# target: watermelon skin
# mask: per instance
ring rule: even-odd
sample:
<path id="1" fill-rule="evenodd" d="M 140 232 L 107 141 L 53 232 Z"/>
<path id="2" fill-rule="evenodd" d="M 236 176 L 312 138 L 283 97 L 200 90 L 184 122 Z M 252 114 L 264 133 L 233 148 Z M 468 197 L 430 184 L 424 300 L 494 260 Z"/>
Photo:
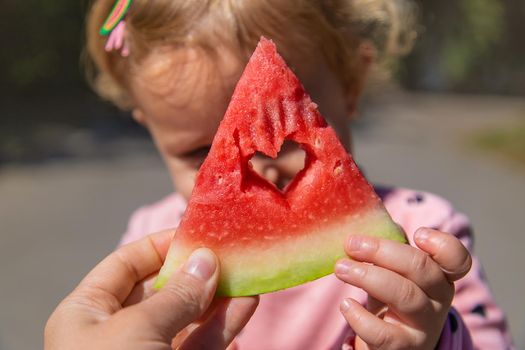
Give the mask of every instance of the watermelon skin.
<path id="1" fill-rule="evenodd" d="M 405 242 L 404 235 L 392 221 L 380 200 L 339 141 L 334 131 L 325 121 L 296 77 L 277 53 L 274 43 L 262 38 L 237 85 L 228 108 L 215 137 L 209 153 L 197 176 L 196 183 L 185 213 L 177 230 L 165 263 L 155 283 L 155 288 L 161 288 L 176 269 L 199 247 L 208 247 L 218 255 L 221 266 L 221 273 L 217 294 L 221 296 L 240 296 L 255 295 L 291 287 L 332 273 L 335 262 L 345 256 L 344 241 L 351 234 L 362 234 L 392 239 Z M 249 160 L 257 150 L 275 159 L 285 139 L 297 142 L 306 153 L 305 166 L 282 191 L 257 174 L 251 167 Z"/>

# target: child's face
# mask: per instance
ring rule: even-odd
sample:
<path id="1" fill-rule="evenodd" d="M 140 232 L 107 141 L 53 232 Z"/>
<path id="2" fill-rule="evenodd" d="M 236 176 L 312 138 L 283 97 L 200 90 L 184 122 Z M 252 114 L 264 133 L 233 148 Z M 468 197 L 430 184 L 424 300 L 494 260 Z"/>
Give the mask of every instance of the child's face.
<path id="1" fill-rule="evenodd" d="M 133 110 L 134 118 L 147 127 L 170 172 L 174 184 L 178 192 L 188 199 L 193 188 L 196 174 L 207 154 L 219 124 L 226 110 L 233 90 L 241 74 L 245 64 L 225 50 L 212 61 L 208 56 L 187 49 L 178 51 L 170 50 L 153 52 L 131 78 L 131 92 L 137 107 Z M 311 64 L 307 66 L 297 66 L 296 72 L 324 116 L 334 128 L 346 148 L 350 151 L 350 138 L 348 102 L 337 79 L 324 64 Z M 255 170 L 281 188 L 293 178 L 304 166 L 304 151 L 292 144 L 286 143 L 276 160 L 260 156 L 254 156 L 251 161 Z M 175 66 L 182 67 L 175 73 L 168 68 Z"/>

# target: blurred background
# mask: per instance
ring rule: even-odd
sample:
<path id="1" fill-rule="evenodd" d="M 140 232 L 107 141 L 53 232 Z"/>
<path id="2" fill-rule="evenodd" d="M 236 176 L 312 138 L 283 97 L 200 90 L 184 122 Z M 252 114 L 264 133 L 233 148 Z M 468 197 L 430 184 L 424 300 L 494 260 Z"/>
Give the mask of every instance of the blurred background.
<path id="1" fill-rule="evenodd" d="M 27 1 L 1 0 L 0 6 L 0 193 L 0 350 L 36 349 L 42 347 L 42 330 L 47 318 L 56 305 L 91 267 L 115 247 L 131 212 L 141 205 L 157 200 L 171 191 L 170 180 L 145 131 L 136 125 L 128 115 L 100 101 L 89 89 L 84 80 L 80 61 L 83 37 L 82 28 L 87 3 L 65 0 Z M 361 120 L 355 125 L 356 157 L 372 181 L 403 186 L 435 192 L 450 200 L 471 218 L 476 235 L 476 254 L 480 257 L 497 300 L 507 314 L 518 348 L 525 348 L 525 276 L 522 251 L 525 247 L 525 231 L 523 227 L 525 186 L 525 2 L 521 0 L 426 0 L 418 2 L 420 11 L 420 33 L 414 51 L 398 63 L 391 84 L 367 95 L 361 107 Z"/>

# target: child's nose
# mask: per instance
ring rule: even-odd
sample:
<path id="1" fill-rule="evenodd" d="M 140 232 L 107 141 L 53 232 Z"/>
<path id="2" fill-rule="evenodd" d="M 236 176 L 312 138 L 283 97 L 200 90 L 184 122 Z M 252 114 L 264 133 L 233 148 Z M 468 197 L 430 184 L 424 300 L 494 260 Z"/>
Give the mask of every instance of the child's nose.
<path id="1" fill-rule="evenodd" d="M 283 190 L 290 181 L 291 177 L 287 175 L 284 171 L 283 167 L 276 163 L 271 163 L 273 164 L 266 165 L 263 170 L 262 174 L 265 179 L 271 182 L 276 185 L 279 189 Z"/>
<path id="2" fill-rule="evenodd" d="M 277 187 L 282 189 L 286 185 L 286 181 L 287 182 L 283 173 L 276 161 L 271 159 L 266 159 L 262 161 L 256 161 L 252 162 L 253 169 L 260 175 L 268 181 L 274 183 Z"/>
<path id="3" fill-rule="evenodd" d="M 273 165 L 268 165 L 264 167 L 263 174 L 264 178 L 269 181 L 273 183 L 277 184 L 277 183 L 279 179 L 279 170 Z"/>

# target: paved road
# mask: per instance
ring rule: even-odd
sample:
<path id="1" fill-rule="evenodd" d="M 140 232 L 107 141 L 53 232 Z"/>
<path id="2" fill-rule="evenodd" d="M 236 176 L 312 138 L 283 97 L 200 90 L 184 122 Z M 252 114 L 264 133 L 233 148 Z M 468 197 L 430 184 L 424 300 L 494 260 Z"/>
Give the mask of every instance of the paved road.
<path id="1" fill-rule="evenodd" d="M 92 266 L 115 246 L 131 211 L 140 205 L 158 199 L 170 189 L 170 182 L 160 160 L 148 145 L 134 140 L 134 152 L 126 152 L 123 146 L 116 156 L 108 156 L 92 159 L 47 162 L 35 165 L 9 166 L 0 169 L 0 219 L 3 229 L 0 235 L 0 350 L 41 349 L 42 330 L 46 319 L 54 307 Z M 364 111 L 366 117 L 356 128 L 356 157 L 372 181 L 433 191 L 447 197 L 472 218 L 476 232 L 477 253 L 482 259 L 497 299 L 507 312 L 518 344 L 525 348 L 525 305 L 522 301 L 525 290 L 525 278 L 522 249 L 525 245 L 523 225 L 525 189 L 525 171 L 501 160 L 471 151 L 462 146 L 465 135 L 475 128 L 510 122 L 525 110 L 525 100 L 482 97 L 458 97 L 427 95 L 398 95 L 385 99 L 380 99 Z"/>

